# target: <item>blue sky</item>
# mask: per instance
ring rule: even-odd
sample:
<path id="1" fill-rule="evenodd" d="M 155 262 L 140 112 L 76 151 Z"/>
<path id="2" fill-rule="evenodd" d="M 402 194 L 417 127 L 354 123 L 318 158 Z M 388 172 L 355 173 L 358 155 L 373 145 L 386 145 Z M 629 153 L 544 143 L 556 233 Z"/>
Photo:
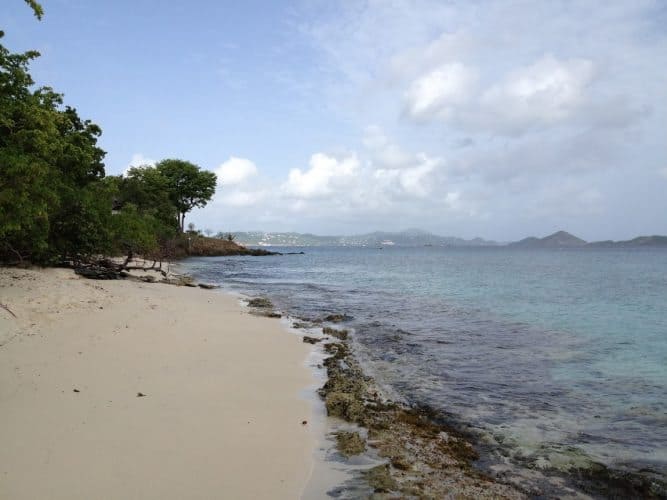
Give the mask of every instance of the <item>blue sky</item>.
<path id="1" fill-rule="evenodd" d="M 472 1 L 387 0 L 328 2 L 242 2 L 200 1 L 192 2 L 44 0 L 45 17 L 38 23 L 21 0 L 7 0 L 0 8 L 0 24 L 6 33 L 5 44 L 13 51 L 36 49 L 43 54 L 31 70 L 37 81 L 64 93 L 66 101 L 102 127 L 108 174 L 119 174 L 129 166 L 171 157 L 185 158 L 218 173 L 222 184 L 212 203 L 189 218 L 201 227 L 216 230 L 290 230 L 337 234 L 418 227 L 444 234 L 505 240 L 566 229 L 586 239 L 619 239 L 641 234 L 667 233 L 667 29 L 667 4 L 663 1 Z"/>

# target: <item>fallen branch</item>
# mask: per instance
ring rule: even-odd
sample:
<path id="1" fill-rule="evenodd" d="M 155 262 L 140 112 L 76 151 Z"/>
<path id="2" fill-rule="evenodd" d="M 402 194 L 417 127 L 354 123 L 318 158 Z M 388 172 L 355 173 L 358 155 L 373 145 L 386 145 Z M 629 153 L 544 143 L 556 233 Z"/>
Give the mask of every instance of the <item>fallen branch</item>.
<path id="1" fill-rule="evenodd" d="M 11 314 L 14 318 L 17 318 L 16 314 L 15 314 L 5 305 L 1 303 L 0 302 L 0 307 L 1 307 Z"/>

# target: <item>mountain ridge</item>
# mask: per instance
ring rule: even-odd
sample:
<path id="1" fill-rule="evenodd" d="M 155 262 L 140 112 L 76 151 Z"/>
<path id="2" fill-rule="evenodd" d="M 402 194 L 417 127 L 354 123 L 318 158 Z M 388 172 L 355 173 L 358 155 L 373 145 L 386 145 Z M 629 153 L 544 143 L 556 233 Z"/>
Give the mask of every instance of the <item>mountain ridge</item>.
<path id="1" fill-rule="evenodd" d="M 558 231 L 542 238 L 531 236 L 518 241 L 502 243 L 477 237 L 469 239 L 452 236 L 440 236 L 418 228 L 409 228 L 402 231 L 393 232 L 387 231 L 376 231 L 362 234 L 346 236 L 326 235 L 316 235 L 311 233 L 250 231 L 233 233 L 240 244 L 251 246 L 344 246 L 381 247 L 388 246 L 411 247 L 433 246 L 442 247 L 495 247 L 504 246 L 520 248 L 638 248 L 667 247 L 667 236 L 656 235 L 640 236 L 627 240 L 615 241 L 611 240 L 588 242 L 563 230 Z"/>

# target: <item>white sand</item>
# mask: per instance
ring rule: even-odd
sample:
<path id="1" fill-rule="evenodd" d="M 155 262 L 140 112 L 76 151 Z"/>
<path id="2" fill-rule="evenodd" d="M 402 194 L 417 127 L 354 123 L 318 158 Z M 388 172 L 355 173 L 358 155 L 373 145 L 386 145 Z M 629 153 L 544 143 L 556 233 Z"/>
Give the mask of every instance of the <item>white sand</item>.
<path id="1" fill-rule="evenodd" d="M 299 393 L 313 381 L 304 361 L 309 349 L 298 337 L 283 330 L 278 320 L 255 317 L 243 311 L 235 298 L 218 292 L 167 285 L 80 279 L 68 270 L 21 270 L 0 268 L 0 302 L 8 306 L 18 318 L 0 308 L 0 499 L 94 499 L 299 498 L 310 474 L 315 440 L 310 426 L 301 423 L 311 418 L 311 406 Z"/>

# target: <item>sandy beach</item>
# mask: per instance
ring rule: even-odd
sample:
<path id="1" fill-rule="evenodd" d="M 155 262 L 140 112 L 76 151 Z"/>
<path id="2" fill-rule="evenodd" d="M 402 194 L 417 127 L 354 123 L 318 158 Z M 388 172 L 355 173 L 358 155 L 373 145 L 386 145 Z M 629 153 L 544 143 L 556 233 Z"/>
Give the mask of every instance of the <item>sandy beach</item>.
<path id="1" fill-rule="evenodd" d="M 15 316 L 0 307 L 0 498 L 14 499 L 191 498 L 299 498 L 310 476 L 315 439 L 310 423 L 312 405 L 299 394 L 313 382 L 304 361 L 309 349 L 300 338 L 285 331 L 278 320 L 249 315 L 235 297 L 209 290 L 129 281 L 101 281 L 84 279 L 65 269 L 27 270 L 0 268 L 0 300 Z"/>

